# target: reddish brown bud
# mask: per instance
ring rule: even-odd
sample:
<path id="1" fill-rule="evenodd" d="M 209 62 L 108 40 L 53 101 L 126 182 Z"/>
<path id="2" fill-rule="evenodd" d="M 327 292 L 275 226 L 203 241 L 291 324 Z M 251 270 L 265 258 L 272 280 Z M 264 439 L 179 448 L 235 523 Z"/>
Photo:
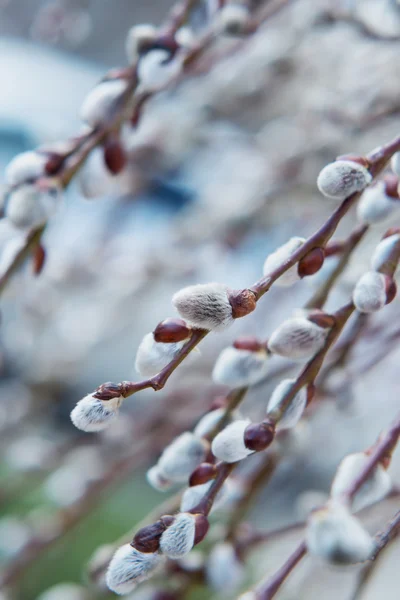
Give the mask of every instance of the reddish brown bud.
<path id="1" fill-rule="evenodd" d="M 260 423 L 250 424 L 246 429 L 244 435 L 244 440 L 245 446 L 249 449 L 257 452 L 265 450 L 273 441 L 275 434 L 275 427 L 274 423 L 268 421 L 264 421 Z"/>
<path id="2" fill-rule="evenodd" d="M 349 153 L 351 154 L 346 154 L 338 156 L 335 161 L 343 160 L 344 161 L 351 161 L 359 164 L 363 166 L 368 169 L 370 166 L 369 160 L 364 156 L 359 155 Z"/>
<path id="3" fill-rule="evenodd" d="M 162 534 L 165 531 L 166 527 L 162 520 L 160 520 L 152 524 L 144 527 L 137 532 L 133 539 L 131 545 L 141 552 L 145 553 L 149 553 L 156 552 L 159 548 L 159 541 Z"/>
<path id="4" fill-rule="evenodd" d="M 307 315 L 307 319 L 320 327 L 325 328 L 332 328 L 336 321 L 334 316 L 326 313 L 321 310 L 315 309 Z"/>
<path id="5" fill-rule="evenodd" d="M 314 397 L 316 388 L 314 384 L 312 383 L 310 383 L 307 387 L 307 391 L 306 389 L 307 395 L 307 399 L 306 406 L 308 406 L 310 404 Z"/>
<path id="6" fill-rule="evenodd" d="M 396 235 L 400 234 L 400 227 L 390 227 L 385 233 L 382 238 L 382 240 L 386 238 L 393 236 L 391 235 Z"/>
<path id="7" fill-rule="evenodd" d="M 240 318 L 245 316 L 254 311 L 256 307 L 256 299 L 255 295 L 252 291 L 248 289 L 242 290 L 233 290 L 229 292 L 228 298 L 229 302 L 232 307 L 232 314 L 233 318 Z"/>
<path id="8" fill-rule="evenodd" d="M 265 349 L 265 345 L 254 336 L 241 336 L 234 341 L 233 346 L 234 348 L 242 350 L 246 350 L 250 351 L 255 352 Z"/>
<path id="9" fill-rule="evenodd" d="M 217 467 L 213 464 L 205 462 L 199 465 L 192 473 L 189 479 L 189 486 L 194 486 L 203 484 L 215 478 L 217 473 Z"/>
<path id="10" fill-rule="evenodd" d="M 207 533 L 209 528 L 209 522 L 206 516 L 199 514 L 195 514 L 195 532 L 194 545 L 198 544 L 203 540 Z"/>
<path id="11" fill-rule="evenodd" d="M 298 273 L 301 278 L 312 275 L 319 271 L 322 266 L 324 262 L 325 257 L 325 253 L 323 248 L 314 248 L 301 259 L 298 264 Z"/>
<path id="12" fill-rule="evenodd" d="M 55 175 L 59 172 L 63 165 L 65 160 L 65 156 L 57 153 L 48 152 L 48 159 L 45 165 L 45 173 L 48 175 Z"/>
<path id="13" fill-rule="evenodd" d="M 386 195 L 394 199 L 399 199 L 399 194 L 398 189 L 399 183 L 399 179 L 396 175 L 390 174 L 386 174 L 383 179 L 385 187 L 385 191 Z"/>
<path id="14" fill-rule="evenodd" d="M 177 318 L 168 318 L 158 324 L 153 333 L 154 339 L 156 342 L 167 343 L 174 343 L 182 341 L 188 338 L 191 330 L 184 320 Z"/>
<path id="15" fill-rule="evenodd" d="M 97 388 L 93 394 L 93 397 L 105 401 L 120 397 L 122 394 L 121 385 L 111 382 L 106 382 Z"/>
<path id="16" fill-rule="evenodd" d="M 110 136 L 105 143 L 103 148 L 104 156 L 104 161 L 109 171 L 114 175 L 120 173 L 124 168 L 126 164 L 126 154 L 124 149 L 119 139 L 114 136 Z"/>
<path id="17" fill-rule="evenodd" d="M 102 79 L 101 82 L 110 81 L 118 79 L 124 79 L 128 80 L 131 78 L 132 74 L 132 69 L 129 67 L 118 67 L 112 69 L 108 71 Z"/>
<path id="18" fill-rule="evenodd" d="M 175 521 L 175 517 L 171 515 L 163 515 L 160 519 L 163 523 L 165 526 L 165 528 L 169 527 Z"/>
<path id="19" fill-rule="evenodd" d="M 386 304 L 387 304 L 391 303 L 394 299 L 396 295 L 397 291 L 397 286 L 395 281 L 390 277 L 386 275 L 385 274 L 386 290 Z"/>
<path id="20" fill-rule="evenodd" d="M 210 406 L 209 411 L 212 411 L 220 408 L 224 408 L 227 406 L 228 402 L 228 398 L 225 396 L 217 396 L 212 402 Z"/>
<path id="21" fill-rule="evenodd" d="M 42 271 L 45 263 L 46 257 L 46 252 L 44 248 L 41 244 L 37 244 L 39 245 L 36 245 L 33 251 L 33 272 L 35 275 L 39 275 Z"/>

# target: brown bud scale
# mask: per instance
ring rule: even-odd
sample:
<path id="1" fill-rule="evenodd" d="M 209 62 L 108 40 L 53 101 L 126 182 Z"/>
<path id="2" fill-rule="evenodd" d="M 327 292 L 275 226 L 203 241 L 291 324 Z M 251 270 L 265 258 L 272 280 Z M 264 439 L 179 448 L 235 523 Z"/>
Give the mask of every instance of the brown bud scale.
<path id="1" fill-rule="evenodd" d="M 264 421 L 260 423 L 250 424 L 246 429 L 244 435 L 244 440 L 245 446 L 249 449 L 257 452 L 265 450 L 273 441 L 275 434 L 275 426 L 272 422 Z"/>
<path id="2" fill-rule="evenodd" d="M 256 306 L 256 298 L 254 293 L 251 290 L 245 289 L 243 290 L 233 290 L 229 292 L 228 297 L 229 302 L 232 307 L 232 315 L 234 319 L 243 317 L 249 314 L 255 310 Z"/>
<path id="3" fill-rule="evenodd" d="M 159 323 L 153 332 L 154 340 L 161 343 L 174 343 L 182 341 L 188 338 L 191 330 L 184 320 L 176 318 L 168 318 Z"/>
<path id="4" fill-rule="evenodd" d="M 355 162 L 363 166 L 368 169 L 370 166 L 370 164 L 367 158 L 367 157 L 350 153 L 348 154 L 341 155 L 336 158 L 336 161 L 342 160 L 345 161 L 350 161 Z"/>
<path id="5" fill-rule="evenodd" d="M 189 479 L 189 486 L 194 486 L 203 484 L 208 482 L 216 477 L 217 473 L 217 469 L 215 464 L 208 463 L 204 462 L 199 465 L 192 473 Z"/>
<path id="6" fill-rule="evenodd" d="M 386 288 L 386 304 L 390 304 L 394 299 L 397 293 L 397 286 L 395 281 L 390 277 L 386 275 L 385 274 Z"/>
<path id="7" fill-rule="evenodd" d="M 240 350 L 246 350 L 254 352 L 257 352 L 263 349 L 265 349 L 265 345 L 254 336 L 242 336 L 234 340 L 233 347 Z"/>
<path id="8" fill-rule="evenodd" d="M 334 316 L 326 313 L 321 310 L 315 309 L 307 315 L 307 319 L 320 327 L 328 329 L 333 327 L 336 321 Z"/>
<path id="9" fill-rule="evenodd" d="M 35 275 L 39 275 L 42 271 L 44 267 L 46 258 L 46 252 L 44 248 L 41 244 L 38 244 L 35 248 L 33 252 L 33 272 Z"/>
<path id="10" fill-rule="evenodd" d="M 111 174 L 116 175 L 120 173 L 124 168 L 126 164 L 126 154 L 124 149 L 119 139 L 115 137 L 110 137 L 105 143 L 103 149 L 104 157 L 104 161 L 107 167 Z"/>
<path id="11" fill-rule="evenodd" d="M 396 235 L 400 234 L 400 227 L 390 227 L 385 233 L 382 238 L 382 240 L 386 238 L 393 236 L 391 235 Z"/>
<path id="12" fill-rule="evenodd" d="M 206 516 L 201 514 L 195 514 L 195 532 L 194 545 L 196 545 L 202 541 L 206 535 L 208 531 L 209 527 L 209 522 Z"/>
<path id="13" fill-rule="evenodd" d="M 121 396 L 121 389 L 120 385 L 112 382 L 107 382 L 98 387 L 93 394 L 93 398 L 94 397 L 104 401 L 110 400 Z"/>
<path id="14" fill-rule="evenodd" d="M 165 531 L 166 527 L 162 520 L 160 520 L 152 524 L 144 527 L 138 531 L 134 537 L 131 545 L 141 552 L 146 553 L 151 553 L 156 552 L 159 548 L 159 541 L 162 534 Z"/>
<path id="15" fill-rule="evenodd" d="M 393 199 L 398 200 L 399 200 L 398 185 L 399 187 L 399 179 L 396 175 L 392 174 L 386 174 L 383 179 L 385 187 L 385 191 L 386 195 Z"/>
<path id="16" fill-rule="evenodd" d="M 321 268 L 324 262 L 325 258 L 325 253 L 323 248 L 318 247 L 313 249 L 309 252 L 299 261 L 298 266 L 298 273 L 301 278 L 312 275 L 318 272 Z"/>

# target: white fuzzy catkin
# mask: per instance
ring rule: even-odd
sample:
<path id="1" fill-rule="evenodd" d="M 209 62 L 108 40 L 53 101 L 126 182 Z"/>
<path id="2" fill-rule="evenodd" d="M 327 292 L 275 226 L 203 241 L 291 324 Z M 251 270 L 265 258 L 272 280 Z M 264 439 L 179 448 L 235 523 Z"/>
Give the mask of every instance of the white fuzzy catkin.
<path id="1" fill-rule="evenodd" d="M 105 401 L 99 399 L 90 394 L 79 401 L 71 413 L 70 417 L 73 424 L 79 429 L 86 432 L 92 432 L 104 430 L 117 418 L 119 406 L 122 404 L 123 396 Z"/>
<path id="2" fill-rule="evenodd" d="M 243 564 L 238 558 L 236 551 L 232 544 L 224 542 L 215 545 L 210 552 L 206 565 L 206 578 L 209 585 L 214 592 L 225 595 L 234 593 L 239 588 L 243 581 L 245 576 L 245 570 Z"/>
<path id="3" fill-rule="evenodd" d="M 394 173 L 400 177 L 400 152 L 397 152 L 392 156 L 391 161 L 391 167 Z"/>
<path id="4" fill-rule="evenodd" d="M 385 305 L 387 297 L 386 294 L 386 282 L 383 274 L 373 271 L 369 271 L 360 278 L 355 287 L 353 293 L 353 302 L 359 312 L 366 313 L 372 313 L 382 309 Z"/>
<path id="5" fill-rule="evenodd" d="M 211 486 L 214 480 L 212 480 L 203 484 L 188 487 L 183 493 L 180 506 L 180 511 L 183 512 L 190 511 L 197 506 Z M 217 494 L 212 506 L 211 513 L 215 512 L 225 506 L 230 494 L 230 480 L 228 480 Z"/>
<path id="6" fill-rule="evenodd" d="M 217 383 L 229 385 L 232 387 L 241 387 L 253 385 L 257 383 L 263 379 L 269 370 L 269 365 L 268 356 L 266 350 L 252 351 L 230 347 L 223 350 L 216 361 L 212 374 L 213 381 Z"/>
<path id="7" fill-rule="evenodd" d="M 358 219 L 361 223 L 371 225 L 383 223 L 391 219 L 392 217 L 400 212 L 400 200 L 397 200 L 387 195 L 385 189 L 385 184 L 383 181 L 379 181 L 373 186 L 367 188 L 362 195 L 357 206 L 357 213 Z"/>
<path id="8" fill-rule="evenodd" d="M 179 436 L 168 446 L 164 450 L 158 461 L 157 465 L 160 473 L 164 478 L 174 482 L 185 482 L 195 468 L 205 460 L 209 444 L 190 432 L 185 432 Z"/>
<path id="9" fill-rule="evenodd" d="M 47 160 L 47 156 L 34 151 L 28 151 L 19 154 L 12 159 L 5 169 L 5 181 L 7 185 L 14 186 L 22 184 L 36 179 L 43 176 Z"/>
<path id="10" fill-rule="evenodd" d="M 307 403 L 307 390 L 303 387 L 297 393 L 291 401 L 289 405 L 285 410 L 283 414 L 280 418 L 277 425 L 277 429 L 288 429 L 295 426 L 301 418 Z M 275 415 L 279 410 L 283 399 L 295 382 L 295 379 L 285 379 L 278 384 L 274 390 L 267 405 L 267 416 Z"/>
<path id="11" fill-rule="evenodd" d="M 172 80 L 174 76 L 178 75 L 182 65 L 175 55 L 172 59 L 169 51 L 162 49 L 153 49 L 142 55 L 139 60 L 137 70 L 139 82 L 142 89 L 151 90 L 162 87 Z"/>
<path id="12" fill-rule="evenodd" d="M 128 60 L 131 64 L 135 63 L 141 51 L 156 40 L 157 34 L 157 30 L 155 26 L 151 24 L 140 24 L 132 27 L 129 31 L 127 35 L 125 46 L 126 53 Z"/>
<path id="13" fill-rule="evenodd" d="M 221 31 L 229 34 L 238 34 L 244 31 L 249 20 L 249 11 L 247 7 L 242 4 L 237 4 L 229 3 L 221 8 L 216 15 L 216 27 L 217 31 Z"/>
<path id="14" fill-rule="evenodd" d="M 61 583 L 51 587 L 46 590 L 35 599 L 38 600 L 89 600 L 88 593 L 86 588 L 77 584 L 71 583 Z M 2 600 L 6 600 L 5 598 L 3 599 L 1 595 L 0 598 Z"/>
<path id="15" fill-rule="evenodd" d="M 343 506 L 330 504 L 326 507 L 313 512 L 309 518 L 306 530 L 306 542 L 309 552 L 330 563 L 337 564 L 353 564 L 366 561 L 374 550 L 374 543 L 372 538 L 357 519 Z"/>
<path id="16" fill-rule="evenodd" d="M 105 81 L 100 83 L 88 93 L 80 109 L 80 116 L 82 120 L 86 122 L 89 126 L 94 127 L 101 125 L 107 120 L 117 99 L 127 90 L 127 81 L 120 79 Z"/>
<path id="17" fill-rule="evenodd" d="M 337 200 L 343 200 L 356 192 L 362 191 L 372 180 L 372 176 L 364 166 L 356 162 L 348 160 L 338 160 L 329 164 L 322 169 L 317 180 L 317 185 L 321 193 L 326 197 Z"/>
<path id="18" fill-rule="evenodd" d="M 181 557 L 188 553 L 193 548 L 195 536 L 195 517 L 189 513 L 179 513 L 175 518 L 174 522 L 162 533 L 160 540 L 160 552 L 166 555 L 170 558 L 176 559 Z"/>
<path id="19" fill-rule="evenodd" d="M 225 408 L 221 408 L 210 411 L 203 416 L 197 424 L 193 431 L 194 434 L 198 437 L 205 437 L 213 430 L 225 413 Z"/>
<path id="20" fill-rule="evenodd" d="M 382 240 L 377 246 L 372 256 L 371 261 L 371 268 L 375 271 L 379 271 L 382 267 L 388 260 L 392 251 L 397 243 L 400 241 L 400 234 L 394 234 Z"/>
<path id="21" fill-rule="evenodd" d="M 161 371 L 170 361 L 174 359 L 186 342 L 186 340 L 174 343 L 166 343 L 156 342 L 152 332 L 144 336 L 138 348 L 135 361 L 135 369 L 142 377 L 152 377 Z"/>
<path id="22" fill-rule="evenodd" d="M 221 330 L 233 323 L 232 308 L 229 302 L 228 296 L 229 290 L 227 286 L 217 283 L 209 283 L 190 286 L 182 289 L 173 295 L 172 302 L 182 318 L 183 318 L 192 326 L 208 330 Z"/>
<path id="23" fill-rule="evenodd" d="M 268 342 L 268 347 L 270 351 L 281 356 L 295 360 L 310 360 L 324 345 L 329 329 L 321 327 L 305 318 L 299 317 L 289 319 L 282 323 L 272 334 Z"/>
<path id="24" fill-rule="evenodd" d="M 355 511 L 357 511 L 383 499 L 390 491 L 392 484 L 389 473 L 384 469 L 382 465 L 378 464 L 369 477 L 356 494 L 353 499 L 352 506 Z M 359 476 L 370 457 L 363 452 L 358 452 L 347 456 L 342 460 L 338 468 L 331 486 L 331 497 L 339 499 L 342 495 L 351 485 L 354 480 Z"/>
<path id="25" fill-rule="evenodd" d="M 119 548 L 114 555 L 109 565 L 106 576 L 106 582 L 109 589 L 117 594 L 122 595 L 127 594 L 134 590 L 136 585 L 148 579 L 161 562 L 162 558 L 159 553 L 143 553 L 134 548 L 129 543 Z"/>
<path id="26" fill-rule="evenodd" d="M 305 243 L 305 238 L 299 237 L 293 237 L 268 256 L 264 262 L 263 271 L 264 276 L 268 275 L 290 258 L 292 254 L 298 250 Z M 301 279 L 298 273 L 298 265 L 296 264 L 291 267 L 277 279 L 274 285 L 284 287 L 289 287 Z"/>
<path id="27" fill-rule="evenodd" d="M 55 187 L 48 190 L 39 190 L 35 185 L 25 184 L 12 191 L 9 196 L 6 204 L 5 215 L 17 228 L 31 228 L 43 226 L 49 218 L 54 215 L 61 201 L 61 189 Z"/>
<path id="28" fill-rule="evenodd" d="M 149 469 L 146 474 L 146 478 L 149 484 L 155 489 L 159 491 L 166 491 L 170 489 L 173 484 L 172 482 L 164 477 L 160 471 L 158 465 L 155 465 Z"/>
<path id="29" fill-rule="evenodd" d="M 245 420 L 237 420 L 227 426 L 214 438 L 211 449 L 214 456 L 223 461 L 230 463 L 239 461 L 245 458 L 254 452 L 246 447 L 244 441 L 244 436 L 246 428 L 252 423 L 247 419 Z"/>

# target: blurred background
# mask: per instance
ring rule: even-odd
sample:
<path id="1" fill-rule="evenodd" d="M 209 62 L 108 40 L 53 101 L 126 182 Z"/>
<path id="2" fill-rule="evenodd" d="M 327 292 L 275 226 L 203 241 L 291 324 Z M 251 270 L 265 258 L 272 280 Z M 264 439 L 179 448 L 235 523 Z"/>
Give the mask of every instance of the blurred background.
<path id="1" fill-rule="evenodd" d="M 400 133 L 400 3 L 395 0 L 292 0 L 249 39 L 223 37 L 208 48 L 208 68 L 150 101 L 138 129 L 124 132 L 130 162 L 123 174 L 111 179 L 104 171 L 101 154 L 95 151 L 75 182 L 70 186 L 64 206 L 47 227 L 43 241 L 48 255 L 43 273 L 36 278 L 29 263 L 14 278 L 3 296 L 0 335 L 0 561 L 8 582 L 0 588 L 0 600 L 93 600 L 107 596 L 88 583 L 84 565 L 100 545 L 112 543 L 166 498 L 146 484 L 145 472 L 173 436 L 191 427 L 223 390 L 212 384 L 210 373 L 219 351 L 242 333 L 268 336 L 282 320 L 304 304 L 319 284 L 316 278 L 298 283 L 294 289 L 273 288 L 254 313 L 224 333 L 207 337 L 195 362 L 181 367 L 161 393 L 145 391 L 129 399 L 117 424 L 102 434 L 82 434 L 73 427 L 68 416 L 76 401 L 105 381 L 135 380 L 134 361 L 139 340 L 165 317 L 174 315 L 170 298 L 181 286 L 217 280 L 239 289 L 259 279 L 266 255 L 293 235 L 308 237 L 332 210 L 332 203 L 320 196 L 314 183 L 321 168 L 341 153 L 369 151 Z M 80 130 L 79 109 L 85 95 L 109 68 L 126 64 L 125 41 L 129 28 L 136 23 L 161 24 L 171 5 L 170 0 L 113 0 L 0 0 L 0 173 L 15 154 L 39 145 L 64 139 Z M 371 320 L 346 368 L 331 381 L 315 411 L 294 436 L 283 461 L 250 517 L 265 527 L 302 520 L 311 498 L 324 498 L 338 462 L 347 453 L 370 445 L 398 408 L 398 351 L 395 336 L 399 315 L 398 299 Z M 281 594 L 286 599 L 350 598 L 358 570 L 340 571 L 317 566 L 308 558 Z M 366 270 L 371 252 L 386 227 L 369 233 L 329 300 L 328 309 L 334 309 L 349 297 L 356 278 Z M 397 570 L 400 546 L 394 543 L 361 599 L 398 599 Z M 269 377 L 250 392 L 242 412 L 258 419 L 281 373 L 295 374 L 299 368 L 276 358 Z M 261 551 L 266 555 L 251 566 L 253 581 L 276 568 L 294 545 L 292 535 Z M 389 500 L 371 516 L 372 532 L 394 512 L 397 501 Z M 192 28 L 204 27 L 208 3 L 200 0 Z M 12 233 L 0 220 L 0 249 L 5 250 Z M 353 228 L 356 216 L 352 213 L 337 233 L 340 239 Z M 394 459 L 393 478 L 400 477 L 400 460 Z M 209 598 L 211 593 L 200 589 L 192 597 Z M 264 2 L 250 2 L 252 10 Z"/>

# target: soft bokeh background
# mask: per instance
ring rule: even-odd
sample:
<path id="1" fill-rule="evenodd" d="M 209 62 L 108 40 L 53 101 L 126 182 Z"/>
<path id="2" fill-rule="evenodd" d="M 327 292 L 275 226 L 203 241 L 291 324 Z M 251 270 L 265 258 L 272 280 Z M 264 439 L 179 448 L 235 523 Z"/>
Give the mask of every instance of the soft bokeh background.
<path id="1" fill-rule="evenodd" d="M 209 50 L 210 70 L 151 101 L 138 130 L 125 133 L 130 158 L 129 171 L 112 183 L 103 179 L 96 152 L 79 181 L 70 187 L 65 205 L 47 229 L 44 240 L 49 257 L 42 275 L 35 279 L 28 264 L 17 276 L 4 294 L 0 335 L 0 486 L 0 559 L 5 567 L 20 557 L 30 559 L 17 570 L 11 589 L 0 590 L 1 599 L 33 600 L 55 583 L 84 581 L 84 565 L 98 545 L 112 542 L 165 498 L 148 486 L 144 474 L 168 440 L 197 421 L 219 391 L 211 384 L 210 371 L 219 350 L 241 333 L 257 333 L 265 337 L 312 293 L 316 282 L 300 282 L 293 290 L 272 289 L 254 314 L 224 334 L 208 336 L 195 363 L 182 366 L 162 393 L 144 392 L 131 399 L 123 408 L 123 416 L 111 431 L 100 435 L 79 435 L 68 419 L 75 402 L 102 382 L 134 378 L 134 355 L 141 337 L 172 312 L 170 295 L 184 285 L 215 280 L 240 288 L 260 278 L 264 256 L 292 235 L 310 235 L 333 207 L 316 192 L 315 179 L 322 166 L 342 152 L 366 152 L 399 133 L 400 5 L 394 0 L 345 0 L 337 2 L 296 0 L 273 19 L 238 52 L 218 63 L 214 57 L 233 40 L 223 40 Z M 65 138 L 78 130 L 80 101 L 107 69 L 125 63 L 124 43 L 129 26 L 141 22 L 161 22 L 170 5 L 169 0 L 146 2 L 130 0 L 0 0 L 0 169 L 17 153 L 42 143 Z M 285 524 L 303 517 L 309 489 L 325 493 L 338 462 L 347 452 L 368 446 L 394 415 L 398 401 L 398 349 L 378 360 L 399 317 L 398 299 L 373 319 L 347 369 L 338 377 L 312 417 L 296 434 L 287 457 L 251 515 L 262 526 Z M 341 572 L 317 566 L 309 559 L 282 591 L 282 599 L 350 598 L 357 570 Z M 396 566 L 400 556 L 399 544 L 394 544 L 361 600 L 398 598 Z M 337 307 L 350 293 L 356 277 L 366 269 L 372 248 L 383 232 L 378 228 L 365 241 L 330 299 L 328 308 Z M 276 359 L 270 377 L 250 393 L 243 412 L 258 418 L 283 366 L 295 374 L 297 369 Z M 279 565 L 295 542 L 290 538 L 265 549 L 265 557 L 253 565 L 254 579 Z M 395 509 L 392 500 L 370 517 L 374 531 Z M 76 591 L 79 600 L 105 597 L 92 589 Z M 61 591 L 45 600 L 73 600 L 72 591 Z M 353 213 L 340 228 L 340 237 L 350 230 L 356 219 Z M 0 228 L 0 244 L 8 243 L 7 231 Z M 100 191 L 103 196 L 88 200 L 82 195 Z M 394 479 L 400 475 L 399 460 L 393 466 Z M 56 541 L 42 551 L 47 537 Z M 199 591 L 197 598 L 209 598 L 209 592 Z"/>

